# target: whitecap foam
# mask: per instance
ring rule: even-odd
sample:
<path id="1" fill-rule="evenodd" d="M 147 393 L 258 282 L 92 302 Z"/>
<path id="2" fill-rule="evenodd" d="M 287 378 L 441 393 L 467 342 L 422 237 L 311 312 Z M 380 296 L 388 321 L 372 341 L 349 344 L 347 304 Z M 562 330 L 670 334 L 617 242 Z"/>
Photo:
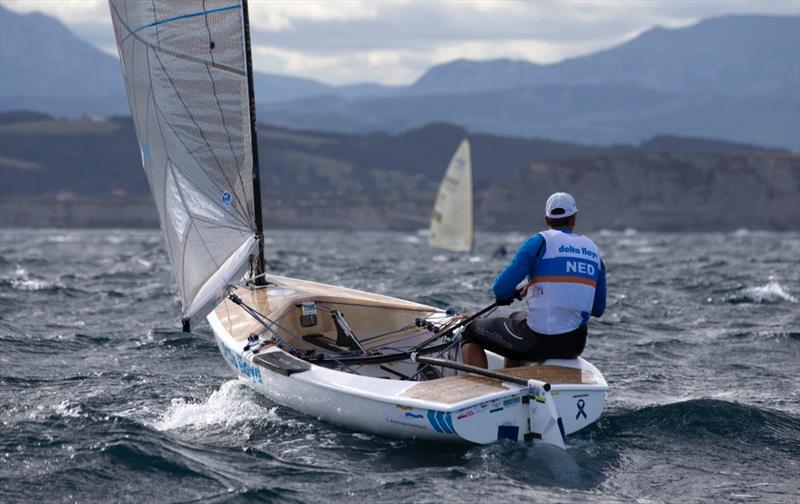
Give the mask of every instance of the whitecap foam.
<path id="1" fill-rule="evenodd" d="M 231 380 L 224 383 L 203 402 L 188 402 L 181 398 L 172 400 L 170 408 L 154 426 L 157 430 L 198 429 L 214 426 L 222 426 L 229 427 L 252 420 L 277 419 L 276 407 L 266 408 L 256 403 L 252 397 L 253 392 L 243 383 L 238 380 Z"/>
<path id="2" fill-rule="evenodd" d="M 74 404 L 65 400 L 57 405 L 53 406 L 53 410 L 58 414 L 64 417 L 77 418 L 81 416 L 81 408 L 79 404 Z"/>
<path id="3" fill-rule="evenodd" d="M 60 285 L 55 283 L 44 280 L 31 277 L 26 269 L 19 267 L 17 267 L 12 274 L 12 277 L 8 280 L 13 289 L 24 291 L 38 291 L 48 289 L 52 287 L 60 287 Z"/>
<path id="4" fill-rule="evenodd" d="M 150 261 L 137 257 L 136 262 L 140 265 L 148 269 L 152 267 L 153 265 L 154 264 Z"/>
<path id="5" fill-rule="evenodd" d="M 38 291 L 47 289 L 55 285 L 42 280 L 24 279 L 15 279 L 10 281 L 11 287 L 17 290 L 28 291 Z"/>
<path id="6" fill-rule="evenodd" d="M 76 234 L 67 234 L 65 235 L 52 235 L 47 238 L 47 241 L 51 243 L 69 243 L 78 241 L 80 237 Z"/>
<path id="7" fill-rule="evenodd" d="M 775 303 L 783 301 L 794 303 L 799 302 L 796 298 L 786 291 L 782 285 L 776 281 L 771 281 L 765 285 L 747 288 L 740 295 L 744 300 L 759 303 Z"/>

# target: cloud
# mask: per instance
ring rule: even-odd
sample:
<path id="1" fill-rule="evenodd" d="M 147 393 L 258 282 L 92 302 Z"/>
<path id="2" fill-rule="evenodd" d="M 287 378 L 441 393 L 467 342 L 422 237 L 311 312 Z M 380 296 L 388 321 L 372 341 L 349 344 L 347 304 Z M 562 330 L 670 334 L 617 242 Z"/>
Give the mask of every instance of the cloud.
<path id="1" fill-rule="evenodd" d="M 378 3 L 361 0 L 345 0 L 321 2 L 301 1 L 294 0 L 290 1 L 272 0 L 268 2 L 252 2 L 248 4 L 251 25 L 263 29 L 274 31 L 280 31 L 293 30 L 295 22 L 306 20 L 321 22 L 339 22 L 375 18 L 378 13 Z"/>
<path id="2" fill-rule="evenodd" d="M 689 25 L 703 18 L 731 14 L 754 14 L 800 15 L 800 0 L 732 0 L 684 1 L 662 0 L 594 0 L 568 1 L 486 0 L 425 2 L 400 0 L 276 1 L 249 0 L 255 69 L 312 78 L 335 84 L 371 81 L 389 84 L 411 83 L 433 65 L 460 58 L 472 59 L 511 58 L 547 63 L 589 53 L 621 43 L 654 26 L 674 27 Z M 107 2 L 103 0 L 0 0 L 4 6 L 20 12 L 38 10 L 61 19 L 80 36 L 106 51 L 116 53 Z"/>
<path id="3" fill-rule="evenodd" d="M 299 11 L 280 11 L 286 22 L 281 29 L 274 29 L 253 20 L 253 40 L 262 55 L 262 71 L 290 71 L 294 75 L 312 77 L 335 83 L 374 81 L 390 84 L 403 84 L 412 82 L 433 65 L 460 58 L 474 59 L 507 58 L 525 59 L 539 63 L 550 63 L 604 49 L 626 41 L 655 25 L 672 28 L 693 24 L 703 18 L 735 13 L 800 14 L 800 4 L 796 1 L 710 1 L 706 2 L 642 1 L 508 1 L 372 2 L 368 11 L 344 10 L 337 17 L 311 16 Z M 272 3 L 254 4 L 265 11 Z"/>

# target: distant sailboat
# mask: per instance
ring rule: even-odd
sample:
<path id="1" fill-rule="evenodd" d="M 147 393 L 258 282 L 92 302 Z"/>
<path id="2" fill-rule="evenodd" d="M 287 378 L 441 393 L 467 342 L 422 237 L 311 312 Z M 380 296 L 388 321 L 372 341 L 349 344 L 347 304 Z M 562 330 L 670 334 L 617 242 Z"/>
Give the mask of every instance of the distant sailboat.
<path id="1" fill-rule="evenodd" d="M 389 436 L 422 438 L 434 441 L 488 443 L 499 439 L 530 440 L 564 447 L 564 435 L 580 430 L 600 418 L 608 387 L 601 373 L 583 358 L 496 371 L 504 364 L 499 355 L 488 353 L 493 371 L 472 368 L 458 362 L 459 328 L 470 319 L 437 308 L 377 294 L 273 275 L 264 270 L 263 233 L 247 8 L 245 0 L 154 0 L 150 1 L 110 0 L 112 20 L 143 165 L 158 208 L 162 230 L 180 294 L 185 331 L 206 317 L 222 355 L 235 374 L 265 396 L 314 417 L 354 429 Z M 443 210 L 455 203 L 455 212 L 469 223 L 470 234 L 462 236 L 463 251 L 470 247 L 472 211 L 468 144 L 464 141 L 450 166 L 451 182 L 445 181 Z M 576 416 L 574 397 L 579 397 L 580 414 Z M 455 375 L 456 369 L 471 373 Z"/>
<path id="2" fill-rule="evenodd" d="M 432 214 L 429 237 L 429 243 L 431 247 L 457 252 L 468 252 L 472 250 L 474 241 L 473 195 L 471 158 L 469 141 L 465 138 L 460 144 L 452 158 L 440 186 Z"/>

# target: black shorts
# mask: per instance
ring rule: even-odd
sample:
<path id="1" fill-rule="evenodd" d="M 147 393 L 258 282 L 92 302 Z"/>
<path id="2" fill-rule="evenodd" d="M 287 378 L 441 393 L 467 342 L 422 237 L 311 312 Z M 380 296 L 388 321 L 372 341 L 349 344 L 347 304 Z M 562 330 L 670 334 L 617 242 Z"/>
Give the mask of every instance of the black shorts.
<path id="1" fill-rule="evenodd" d="M 578 357 L 582 352 L 585 346 L 588 326 L 584 325 L 568 333 L 553 335 L 540 334 L 530 329 L 526 322 L 527 314 L 521 311 L 513 313 L 510 317 L 500 317 L 481 319 L 469 324 L 463 332 L 461 345 L 471 342 L 476 343 L 485 349 L 514 360 L 539 361 L 556 358 L 565 359 L 572 359 Z"/>

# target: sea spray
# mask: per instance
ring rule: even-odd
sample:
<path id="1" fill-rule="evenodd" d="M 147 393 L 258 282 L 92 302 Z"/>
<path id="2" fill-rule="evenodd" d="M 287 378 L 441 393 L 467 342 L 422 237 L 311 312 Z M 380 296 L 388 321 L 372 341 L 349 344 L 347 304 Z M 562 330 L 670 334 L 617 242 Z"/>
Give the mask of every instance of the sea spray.
<path id="1" fill-rule="evenodd" d="M 796 303 L 798 302 L 797 298 L 790 294 L 779 282 L 773 280 L 766 284 L 761 286 L 745 288 L 743 291 L 728 298 L 728 302 L 735 303 L 754 303 L 771 304 L 783 302 Z"/>
<path id="2" fill-rule="evenodd" d="M 194 429 L 200 429 L 215 426 L 222 426 L 229 427 L 249 421 L 270 419 L 277 420 L 276 407 L 266 408 L 254 402 L 253 392 L 243 383 L 238 380 L 230 380 L 224 383 L 203 402 L 188 402 L 182 398 L 172 399 L 170 408 L 154 426 L 157 430 Z"/>

